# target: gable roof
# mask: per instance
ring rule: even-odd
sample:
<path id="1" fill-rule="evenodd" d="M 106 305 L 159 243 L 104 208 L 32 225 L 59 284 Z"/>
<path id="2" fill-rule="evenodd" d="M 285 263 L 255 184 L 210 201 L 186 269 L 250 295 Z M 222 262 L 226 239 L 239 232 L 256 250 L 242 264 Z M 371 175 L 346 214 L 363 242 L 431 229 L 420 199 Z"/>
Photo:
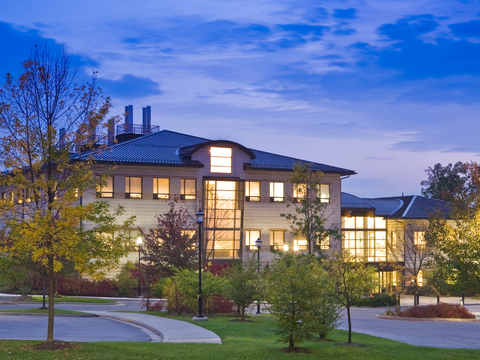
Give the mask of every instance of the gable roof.
<path id="1" fill-rule="evenodd" d="M 341 208 L 347 210 L 375 210 L 374 206 L 368 202 L 358 197 L 348 193 L 342 192 L 341 195 Z"/>
<path id="2" fill-rule="evenodd" d="M 449 216 L 451 204 L 441 200 L 423 197 L 424 196 L 413 195 L 415 196 L 384 197 L 386 198 L 366 198 L 362 199 L 372 204 L 375 208 L 375 214 L 386 218 L 399 219 L 427 219 L 436 212 L 439 211 L 447 216 Z"/>
<path id="3" fill-rule="evenodd" d="M 163 130 L 152 134 L 147 134 L 132 140 L 108 146 L 107 148 L 80 155 L 77 159 L 84 160 L 91 159 L 95 162 L 100 163 L 106 163 L 173 166 L 192 167 L 203 167 L 204 165 L 197 161 L 190 160 L 189 155 L 201 146 L 210 143 L 216 143 L 221 142 L 179 133 L 167 130 Z M 326 173 L 334 173 L 342 175 L 351 175 L 356 174 L 354 171 L 332 166 L 303 160 L 246 148 L 239 144 L 228 141 L 223 141 L 235 145 L 242 148 L 251 155 L 251 161 L 245 165 L 247 169 L 272 170 L 292 170 L 296 162 L 311 163 L 312 170 L 319 170 Z"/>

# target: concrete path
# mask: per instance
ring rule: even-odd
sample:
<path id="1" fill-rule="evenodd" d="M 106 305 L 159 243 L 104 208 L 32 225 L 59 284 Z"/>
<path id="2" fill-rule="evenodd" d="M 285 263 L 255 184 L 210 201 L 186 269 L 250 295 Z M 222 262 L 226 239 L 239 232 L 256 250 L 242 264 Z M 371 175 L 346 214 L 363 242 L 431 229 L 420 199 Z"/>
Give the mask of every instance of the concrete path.
<path id="1" fill-rule="evenodd" d="M 183 343 L 209 343 L 222 344 L 220 337 L 211 331 L 205 329 L 196 325 L 187 322 L 149 315 L 136 313 L 118 313 L 103 311 L 96 311 L 91 313 L 93 313 L 103 318 L 107 318 L 134 324 L 141 328 L 145 328 L 153 332 L 160 337 L 162 342 Z"/>

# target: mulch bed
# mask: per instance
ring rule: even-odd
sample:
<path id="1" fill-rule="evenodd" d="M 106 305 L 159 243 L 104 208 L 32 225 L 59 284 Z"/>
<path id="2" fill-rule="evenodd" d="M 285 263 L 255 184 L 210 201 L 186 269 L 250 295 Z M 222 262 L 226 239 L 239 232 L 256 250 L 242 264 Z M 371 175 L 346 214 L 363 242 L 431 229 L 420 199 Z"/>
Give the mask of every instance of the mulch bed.
<path id="1" fill-rule="evenodd" d="M 41 350 L 52 351 L 69 349 L 73 348 L 77 348 L 80 346 L 72 344 L 68 342 L 62 341 L 57 341 L 55 340 L 50 342 L 45 342 L 37 344 L 31 347 L 34 350 Z"/>

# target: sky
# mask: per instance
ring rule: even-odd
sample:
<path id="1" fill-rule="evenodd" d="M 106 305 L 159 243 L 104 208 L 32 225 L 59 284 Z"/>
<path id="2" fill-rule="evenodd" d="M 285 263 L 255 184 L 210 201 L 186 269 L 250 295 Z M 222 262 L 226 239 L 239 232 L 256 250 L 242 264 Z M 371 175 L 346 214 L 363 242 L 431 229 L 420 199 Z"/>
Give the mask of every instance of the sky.
<path id="1" fill-rule="evenodd" d="M 152 123 L 166 129 L 207 138 L 231 140 L 252 148 L 350 169 L 358 173 L 342 181 L 342 190 L 363 197 L 373 197 L 421 194 L 421 180 L 428 178 L 425 169 L 437 163 L 447 164 L 459 161 L 480 161 L 480 81 L 480 1 L 410 0 L 334 1 L 240 0 L 147 0 L 136 2 L 121 0 L 24 0 L 18 1 L 0 0 L 0 86 L 4 83 L 4 73 L 17 74 L 21 61 L 27 59 L 31 47 L 40 44 L 55 49 L 65 46 L 79 67 L 80 77 L 88 78 L 93 70 L 98 71 L 98 83 L 113 100 L 113 114 L 123 113 L 126 105 L 134 105 L 134 123 L 141 123 L 142 106 L 152 105 Z"/>

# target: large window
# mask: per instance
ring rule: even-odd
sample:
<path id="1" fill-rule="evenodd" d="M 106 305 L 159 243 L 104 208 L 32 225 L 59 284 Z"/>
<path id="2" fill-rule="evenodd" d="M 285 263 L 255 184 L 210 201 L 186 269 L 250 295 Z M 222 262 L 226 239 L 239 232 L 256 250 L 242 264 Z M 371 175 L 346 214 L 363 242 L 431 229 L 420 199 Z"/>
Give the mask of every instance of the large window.
<path id="1" fill-rule="evenodd" d="M 214 147 L 210 147 L 210 152 L 211 158 L 210 156 L 211 173 L 232 173 L 232 149 L 230 148 Z"/>
<path id="2" fill-rule="evenodd" d="M 283 230 L 270 230 L 270 245 L 272 249 L 279 249 L 288 250 L 288 246 L 285 243 L 285 231 Z"/>
<path id="3" fill-rule="evenodd" d="M 270 182 L 270 201 L 273 202 L 283 202 L 284 200 L 284 183 L 280 182 Z"/>
<path id="4" fill-rule="evenodd" d="M 106 198 L 113 198 L 114 190 L 114 177 L 112 176 L 106 176 L 102 185 L 105 185 L 103 186 L 98 186 L 97 191 L 97 197 Z"/>
<path id="5" fill-rule="evenodd" d="M 169 199 L 170 197 L 170 180 L 167 178 L 154 178 L 153 181 L 153 195 L 154 199 Z"/>
<path id="6" fill-rule="evenodd" d="M 182 200 L 192 200 L 196 199 L 196 180 L 194 179 L 181 179 L 181 191 L 180 196 Z"/>
<path id="7" fill-rule="evenodd" d="M 245 183 L 245 197 L 246 201 L 260 201 L 260 182 L 252 182 L 248 181 L 246 182 Z"/>
<path id="8" fill-rule="evenodd" d="M 247 249 L 252 250 L 257 250 L 256 244 L 256 240 L 260 238 L 261 238 L 261 231 L 259 230 L 246 230 L 245 233 L 245 244 Z"/>
<path id="9" fill-rule="evenodd" d="M 142 198 L 142 178 L 140 177 L 125 177 L 125 198 Z"/>
<path id="10" fill-rule="evenodd" d="M 373 262 L 382 262 L 387 260 L 386 251 L 386 221 L 380 217 L 342 217 L 343 251 L 358 260 Z"/>

